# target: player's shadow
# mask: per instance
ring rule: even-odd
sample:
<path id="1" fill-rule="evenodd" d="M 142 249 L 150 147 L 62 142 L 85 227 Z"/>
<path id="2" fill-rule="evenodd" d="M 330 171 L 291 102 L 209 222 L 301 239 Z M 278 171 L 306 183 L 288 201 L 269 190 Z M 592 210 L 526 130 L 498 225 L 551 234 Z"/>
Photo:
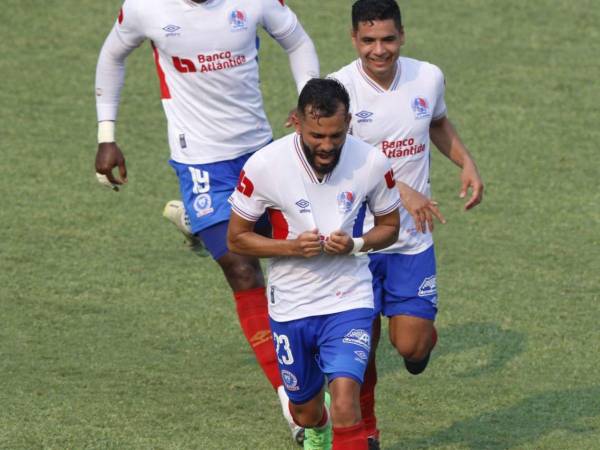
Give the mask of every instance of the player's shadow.
<path id="1" fill-rule="evenodd" d="M 549 433 L 557 430 L 579 435 L 584 438 L 586 434 L 593 437 L 599 432 L 598 427 L 582 425 L 582 419 L 591 418 L 600 418 L 600 386 L 578 389 L 547 392 L 529 397 L 510 407 L 487 413 L 458 422 L 429 436 L 415 439 L 403 439 L 385 448 L 400 450 L 427 449 L 448 446 L 473 449 L 506 449 L 531 445 Z"/>
<path id="2" fill-rule="evenodd" d="M 429 370 L 435 370 L 435 359 L 447 357 L 460 358 L 460 364 L 453 365 L 448 374 L 463 377 L 476 377 L 500 370 L 509 361 L 524 351 L 526 339 L 523 334 L 510 330 L 503 329 L 495 323 L 468 323 L 459 325 L 446 327 L 438 330 L 439 334 L 438 344 L 432 355 Z M 387 326 L 382 331 L 380 346 L 377 353 L 378 371 L 381 375 L 388 373 L 405 370 L 401 359 L 394 348 L 388 343 L 382 342 L 387 339 Z"/>

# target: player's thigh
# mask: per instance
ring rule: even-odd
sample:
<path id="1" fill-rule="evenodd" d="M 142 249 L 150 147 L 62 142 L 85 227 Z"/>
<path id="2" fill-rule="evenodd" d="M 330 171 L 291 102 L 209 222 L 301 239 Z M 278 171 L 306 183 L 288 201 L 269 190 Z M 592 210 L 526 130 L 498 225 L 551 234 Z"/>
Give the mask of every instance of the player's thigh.
<path id="1" fill-rule="evenodd" d="M 386 317 L 403 316 L 410 316 L 427 320 L 434 321 L 438 311 L 438 301 L 436 281 L 436 266 L 434 249 L 432 245 L 426 250 L 415 255 L 389 254 L 385 255 L 386 262 L 385 267 L 386 274 L 383 284 L 383 302 L 382 312 Z"/>
<path id="2" fill-rule="evenodd" d="M 373 321 L 373 310 L 369 308 L 359 308 L 328 315 L 318 335 L 318 347 L 319 351 L 318 360 L 320 368 L 327 376 L 330 383 L 338 377 L 353 378 L 357 383 L 362 384 L 371 348 L 371 329 Z"/>
<path id="3" fill-rule="evenodd" d="M 316 330 L 320 328 L 321 317 L 310 317 L 286 322 L 280 322 L 270 319 L 270 323 L 280 371 L 284 387 L 292 403 L 302 404 L 307 402 L 319 394 L 324 384 L 325 378 L 316 360 L 317 352 L 317 337 Z"/>

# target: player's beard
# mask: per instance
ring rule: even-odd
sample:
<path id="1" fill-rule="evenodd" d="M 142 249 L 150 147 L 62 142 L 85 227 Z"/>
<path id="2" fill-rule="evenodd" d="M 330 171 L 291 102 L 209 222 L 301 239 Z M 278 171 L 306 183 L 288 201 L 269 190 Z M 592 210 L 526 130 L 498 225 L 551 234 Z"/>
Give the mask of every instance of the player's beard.
<path id="1" fill-rule="evenodd" d="M 311 166 L 318 174 L 322 175 L 326 175 L 334 170 L 339 161 L 343 145 L 337 148 L 332 149 L 328 151 L 312 150 L 302 139 L 301 141 L 302 145 L 305 156 Z M 322 165 L 317 165 L 316 160 L 316 155 L 330 155 L 332 152 L 334 157 L 330 163 Z"/>

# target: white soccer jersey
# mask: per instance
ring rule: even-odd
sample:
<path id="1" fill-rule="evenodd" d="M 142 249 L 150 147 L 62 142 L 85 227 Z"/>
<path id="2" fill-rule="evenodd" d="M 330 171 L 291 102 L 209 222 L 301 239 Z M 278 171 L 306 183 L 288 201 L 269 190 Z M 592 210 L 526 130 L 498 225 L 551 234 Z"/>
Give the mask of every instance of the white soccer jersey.
<path id="1" fill-rule="evenodd" d="M 230 198 L 233 211 L 247 220 L 256 221 L 267 209 L 272 225 L 274 239 L 294 239 L 303 232 L 317 228 L 322 238 L 337 230 L 342 230 L 351 235 L 361 205 L 366 202 L 375 215 L 385 215 L 397 209 L 400 202 L 389 161 L 371 146 L 351 136 L 347 137 L 338 165 L 320 183 L 302 151 L 299 135 L 294 133 L 276 141 L 253 155 L 243 169 L 240 185 Z M 277 321 L 288 321 L 304 317 L 328 314 L 356 308 L 373 307 L 371 276 L 368 266 L 368 258 L 363 256 L 345 255 L 333 256 L 324 253 L 313 258 L 289 257 L 276 257 L 269 260 L 268 293 L 270 316 Z"/>
<path id="2" fill-rule="evenodd" d="M 257 28 L 261 26 L 278 41 L 283 41 L 300 26 L 294 13 L 280 0 L 210 0 L 200 5 L 189 0 L 125 0 L 118 19 L 101 53 L 97 71 L 97 107 L 99 120 L 116 120 L 119 87 L 112 61 L 121 64 L 127 54 L 147 39 L 151 41 L 159 79 L 163 106 L 168 120 L 168 134 L 172 160 L 190 164 L 207 163 L 232 159 L 260 148 L 272 139 L 272 132 L 264 111 L 259 82 L 257 55 Z"/>
<path id="3" fill-rule="evenodd" d="M 329 76 L 338 79 L 348 90 L 350 97 L 350 107 L 352 115 L 351 131 L 353 135 L 379 148 L 391 161 L 396 180 L 401 181 L 430 198 L 430 182 L 429 178 L 430 158 L 430 144 L 429 129 L 431 121 L 446 116 L 446 108 L 444 97 L 445 88 L 443 75 L 439 68 L 434 65 L 401 56 L 398 61 L 396 76 L 389 89 L 385 91 L 365 73 L 360 60 L 355 61 Z M 425 251 L 433 242 L 431 233 L 417 233 L 413 219 L 409 213 L 401 206 L 401 229 L 397 243 L 380 252 L 414 254 Z M 367 215 L 365 222 L 365 230 L 372 227 L 372 216 Z"/>

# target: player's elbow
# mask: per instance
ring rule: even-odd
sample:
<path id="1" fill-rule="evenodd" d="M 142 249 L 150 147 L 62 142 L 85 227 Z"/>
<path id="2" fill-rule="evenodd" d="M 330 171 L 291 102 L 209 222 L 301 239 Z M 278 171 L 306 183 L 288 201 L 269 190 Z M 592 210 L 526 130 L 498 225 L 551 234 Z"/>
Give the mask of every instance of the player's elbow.
<path id="1" fill-rule="evenodd" d="M 232 252 L 240 254 L 242 253 L 241 250 L 239 243 L 239 235 L 232 230 L 231 227 L 228 227 L 227 238 L 226 243 L 227 241 L 227 248 Z"/>

